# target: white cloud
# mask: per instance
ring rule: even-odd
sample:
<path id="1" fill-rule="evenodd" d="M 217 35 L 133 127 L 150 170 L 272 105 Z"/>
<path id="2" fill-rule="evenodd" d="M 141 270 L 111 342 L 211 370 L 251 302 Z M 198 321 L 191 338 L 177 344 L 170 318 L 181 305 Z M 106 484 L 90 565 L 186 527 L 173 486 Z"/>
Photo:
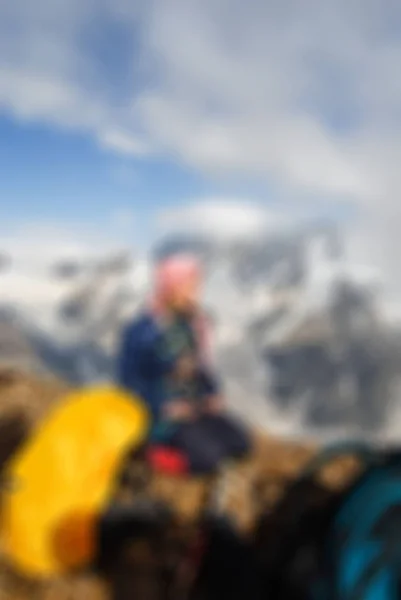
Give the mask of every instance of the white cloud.
<path id="1" fill-rule="evenodd" d="M 124 154 L 144 155 L 153 147 L 177 154 L 182 161 L 210 170 L 237 170 L 265 174 L 285 186 L 292 185 L 321 192 L 333 192 L 360 197 L 384 186 L 368 168 L 367 145 L 387 134 L 395 138 L 392 126 L 397 119 L 401 88 L 394 76 L 401 54 L 400 40 L 386 30 L 401 11 L 388 0 L 379 5 L 377 0 L 330 3 L 305 0 L 301 13 L 295 0 L 230 2 L 167 0 L 162 3 L 145 0 L 96 3 L 91 0 L 72 0 L 67 4 L 38 0 L 33 9 L 28 0 L 7 1 L 0 8 L 0 103 L 19 117 L 42 119 L 91 131 L 100 143 Z M 340 137 L 328 126 L 325 117 L 355 111 L 358 121 L 356 135 Z M 122 48 L 114 64 L 103 60 L 99 48 L 110 35 Z M 115 82 L 114 71 L 123 69 L 125 83 Z"/>
<path id="2" fill-rule="evenodd" d="M 5 0 L 0 7 L 0 108 L 21 119 L 37 120 L 86 131 L 102 146 L 125 155 L 147 157 L 153 152 L 167 155 L 206 172 L 263 177 L 273 185 L 277 196 L 333 198 L 345 198 L 358 203 L 370 212 L 372 237 L 383 240 L 381 261 L 401 279 L 393 257 L 401 253 L 399 195 L 401 191 L 401 84 L 397 76 L 401 63 L 401 5 L 391 0 L 306 0 L 301 3 L 295 0 L 164 0 L 160 3 L 153 0 L 105 0 L 100 3 L 93 0 L 36 0 Z"/>
<path id="3" fill-rule="evenodd" d="M 107 147 L 124 155 L 143 155 L 147 146 L 138 131 L 134 131 L 134 123 L 123 117 L 123 111 L 119 103 L 111 99 L 113 89 L 109 82 L 112 71 L 105 69 L 102 60 L 95 48 L 97 30 L 104 34 L 105 23 L 118 17 L 119 2 L 114 6 L 109 0 L 102 4 L 87 0 L 54 1 L 40 0 L 31 4 L 28 0 L 6 1 L 0 5 L 0 109 L 22 120 L 36 120 L 64 127 L 86 131 L 96 139 L 102 147 Z M 122 30 L 125 26 L 122 20 L 118 25 Z M 134 19 L 134 10 L 130 14 Z M 126 66 L 131 69 L 131 63 Z"/>
<path id="4" fill-rule="evenodd" d="M 144 156 L 148 154 L 150 150 L 148 146 L 141 140 L 132 135 L 120 130 L 106 130 L 99 133 L 98 137 L 100 144 L 106 148 L 113 150 L 123 155 Z"/>
<path id="5" fill-rule="evenodd" d="M 13 266 L 28 273 L 40 270 L 47 270 L 59 260 L 83 260 L 106 257 L 113 253 L 134 249 L 132 230 L 136 229 L 132 213 L 120 208 L 111 215 L 107 223 L 102 225 L 82 222 L 52 221 L 29 222 L 16 224 L 9 224 L 5 227 L 0 229 L 0 236 L 1 242 L 0 251 L 11 257 Z"/>
<path id="6" fill-rule="evenodd" d="M 218 198 L 211 198 L 178 206 L 163 212 L 159 217 L 158 222 L 161 232 L 184 232 L 203 235 L 219 240 L 226 241 L 237 239 L 251 239 L 259 236 L 267 232 L 281 230 L 291 223 L 291 219 L 282 212 L 271 210 L 260 204 L 243 201 Z"/>
<path id="7" fill-rule="evenodd" d="M 155 93 L 143 97 L 141 108 L 155 138 L 179 152 L 182 160 L 213 170 L 241 170 L 269 175 L 284 185 L 294 185 L 323 193 L 328 191 L 359 196 L 369 191 L 364 172 L 351 155 L 351 148 L 329 130 L 320 115 L 307 109 L 310 102 L 325 90 L 314 65 L 319 59 L 319 52 L 326 53 L 331 61 L 335 59 L 344 25 L 324 16 L 333 11 L 313 1 L 305 2 L 302 17 L 293 2 L 286 2 L 285 16 L 274 0 L 263 4 L 255 0 L 246 5 L 238 3 L 213 3 L 209 2 L 165 2 L 153 17 L 154 32 L 150 39 L 154 53 L 158 58 L 162 84 Z M 340 1 L 340 14 L 346 18 L 348 11 Z M 321 27 L 329 29 L 329 39 L 322 35 Z M 332 101 L 328 97 L 325 109 L 332 110 Z M 337 26 L 336 40 L 330 29 Z M 360 33 L 357 23 L 355 35 Z"/>

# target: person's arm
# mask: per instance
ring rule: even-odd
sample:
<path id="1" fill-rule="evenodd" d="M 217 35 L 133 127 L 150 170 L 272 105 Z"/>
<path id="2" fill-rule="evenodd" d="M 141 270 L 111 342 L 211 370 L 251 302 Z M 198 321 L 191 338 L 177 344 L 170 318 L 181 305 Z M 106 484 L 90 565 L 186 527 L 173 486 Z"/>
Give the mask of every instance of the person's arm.
<path id="1" fill-rule="evenodd" d="M 160 377 L 170 372 L 173 368 L 173 360 L 165 359 L 157 352 L 158 332 L 156 328 L 151 322 L 143 321 L 138 321 L 137 323 L 128 327 L 122 334 L 120 350 L 118 354 L 117 369 L 117 378 L 119 383 L 125 387 L 131 387 L 135 379 L 146 377 Z"/>
<path id="2" fill-rule="evenodd" d="M 163 377 L 173 372 L 175 365 L 175 359 L 172 357 L 165 356 L 159 351 L 160 333 L 157 328 L 152 326 L 143 333 L 140 339 L 141 353 L 141 369 L 150 377 L 154 377 L 156 378 Z"/>
<path id="3" fill-rule="evenodd" d="M 129 389 L 131 387 L 132 375 L 132 365 L 131 342 L 130 328 L 127 328 L 122 332 L 120 346 L 117 354 L 116 377 L 117 383 L 122 387 Z"/>
<path id="4" fill-rule="evenodd" d="M 174 368 L 173 362 L 162 357 L 157 351 L 159 336 L 159 332 L 150 320 L 141 320 L 125 329 L 122 335 L 120 349 L 117 360 L 117 383 L 132 393 L 139 395 L 148 405 L 153 415 L 158 416 L 165 402 L 163 386 L 149 386 L 149 382 L 160 380 Z"/>
<path id="5" fill-rule="evenodd" d="M 217 376 L 213 373 L 211 369 L 207 368 L 201 368 L 199 374 L 201 382 L 202 388 L 203 393 L 207 396 L 220 396 L 222 392 L 222 388 L 221 383 Z"/>
<path id="6" fill-rule="evenodd" d="M 203 398 L 203 411 L 212 414 L 219 414 L 225 411 L 225 402 L 222 387 L 220 382 L 214 374 L 209 370 L 203 370 L 200 375 L 201 391 Z"/>
<path id="7" fill-rule="evenodd" d="M 120 348 L 117 357 L 117 369 L 116 378 L 119 385 L 130 392 L 138 395 L 143 398 L 145 392 L 144 375 L 140 367 L 142 351 L 141 337 L 137 335 L 136 326 L 129 326 L 122 332 Z"/>

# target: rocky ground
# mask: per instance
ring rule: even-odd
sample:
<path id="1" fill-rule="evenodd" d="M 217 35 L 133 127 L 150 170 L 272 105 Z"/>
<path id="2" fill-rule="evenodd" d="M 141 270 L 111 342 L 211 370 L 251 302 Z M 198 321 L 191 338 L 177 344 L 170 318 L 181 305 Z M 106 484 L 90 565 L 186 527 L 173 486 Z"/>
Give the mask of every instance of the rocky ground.
<path id="1" fill-rule="evenodd" d="M 260 436 L 255 432 L 255 451 L 253 457 L 238 469 L 236 485 L 232 489 L 231 496 L 226 499 L 227 509 L 246 530 L 251 526 L 260 510 L 275 503 L 280 496 L 286 483 L 292 480 L 315 451 L 314 446 Z M 0 466 L 47 411 L 49 407 L 68 390 L 68 386 L 54 379 L 41 379 L 10 369 L 2 369 L 0 373 Z M 0 562 L 0 600 L 32 600 L 97 600 L 109 598 L 107 586 L 97 578 L 86 576 L 54 581 L 46 585 L 36 585 L 19 577 Z M 183 521 L 190 522 L 197 516 L 211 483 L 199 480 L 178 482 L 167 477 L 156 477 L 151 484 L 152 494 L 169 502 L 178 512 Z M 325 470 L 322 475 L 325 484 L 331 487 L 341 486 L 354 475 L 357 465 L 351 460 L 342 459 Z"/>

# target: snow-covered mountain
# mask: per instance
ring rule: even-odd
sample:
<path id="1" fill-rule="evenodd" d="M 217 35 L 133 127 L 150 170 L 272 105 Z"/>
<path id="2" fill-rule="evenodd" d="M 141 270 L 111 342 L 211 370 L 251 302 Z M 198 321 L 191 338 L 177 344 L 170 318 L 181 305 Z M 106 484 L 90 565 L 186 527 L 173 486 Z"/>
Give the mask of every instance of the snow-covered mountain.
<path id="1" fill-rule="evenodd" d="M 205 303 L 215 317 L 216 335 L 215 353 L 218 367 L 223 374 L 230 402 L 238 412 L 282 433 L 297 434 L 313 429 L 317 432 L 337 431 L 346 424 L 355 432 L 364 415 L 365 428 L 385 418 L 385 400 L 397 398 L 387 385 L 390 380 L 397 392 L 401 360 L 401 344 L 392 308 L 390 332 L 385 306 L 380 296 L 380 277 L 366 266 L 349 264 L 345 258 L 340 232 L 329 224 L 288 231 L 261 239 L 221 242 L 204 237 L 171 235 L 153 250 L 156 257 L 184 250 L 198 253 L 204 261 L 207 274 Z M 56 256 L 53 251 L 34 264 L 25 258 L 8 256 L 0 270 L 0 310 L 4 320 L 34 351 L 37 363 L 30 368 L 45 368 L 77 383 L 113 377 L 115 351 L 121 326 L 143 304 L 151 279 L 151 260 L 123 252 L 107 256 Z M 22 356 L 14 352 L 13 362 L 27 364 Z"/>

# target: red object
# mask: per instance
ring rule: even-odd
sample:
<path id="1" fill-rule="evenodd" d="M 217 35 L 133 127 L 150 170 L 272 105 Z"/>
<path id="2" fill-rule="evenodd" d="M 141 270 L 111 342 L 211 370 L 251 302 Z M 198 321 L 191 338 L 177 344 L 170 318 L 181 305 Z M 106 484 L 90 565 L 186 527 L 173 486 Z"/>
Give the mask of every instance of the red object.
<path id="1" fill-rule="evenodd" d="M 178 475 L 183 475 L 188 473 L 189 469 L 188 461 L 182 453 L 174 449 L 164 446 L 152 446 L 147 452 L 147 460 L 154 471 L 167 474 Z"/>

